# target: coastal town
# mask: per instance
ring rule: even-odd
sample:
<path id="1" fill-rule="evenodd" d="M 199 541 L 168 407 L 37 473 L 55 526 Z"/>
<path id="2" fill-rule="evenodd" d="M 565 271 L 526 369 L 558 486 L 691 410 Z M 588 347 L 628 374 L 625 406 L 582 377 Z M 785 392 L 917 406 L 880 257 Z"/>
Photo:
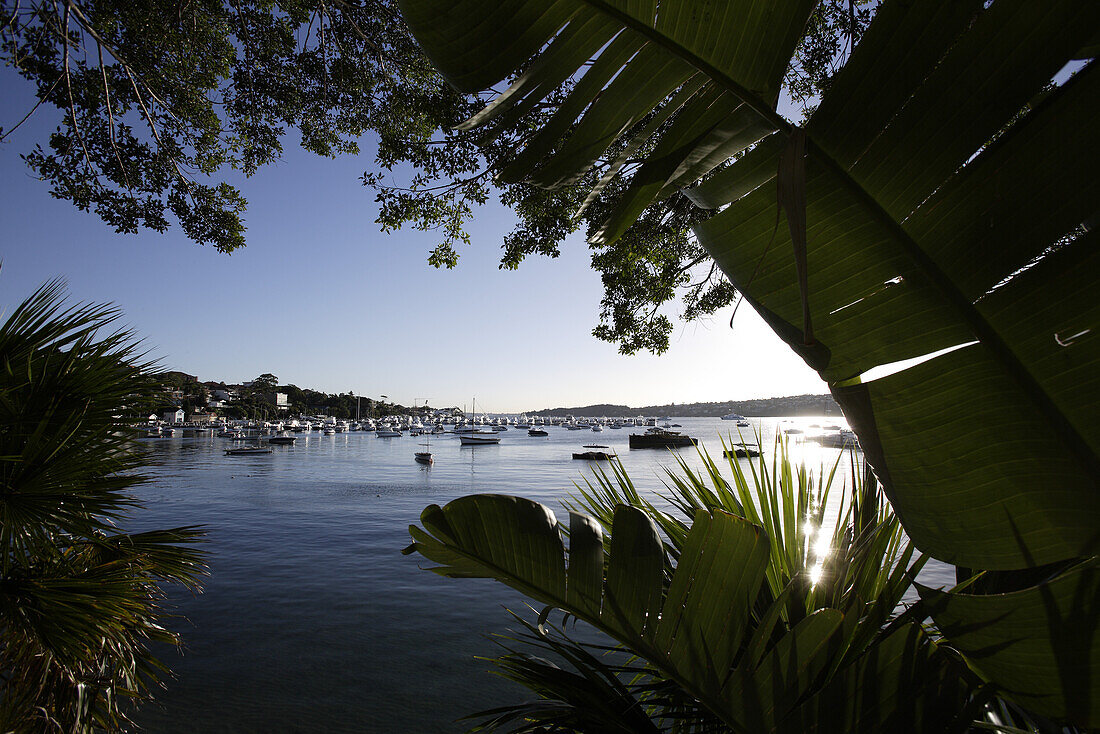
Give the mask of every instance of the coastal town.
<path id="1" fill-rule="evenodd" d="M 132 416 L 135 421 L 170 426 L 209 426 L 236 420 L 289 424 L 294 421 L 317 424 L 327 420 L 338 426 L 360 424 L 363 428 L 385 420 L 407 426 L 449 424 L 468 416 L 472 420 L 503 425 L 521 425 L 529 423 L 568 424 L 575 416 L 605 423 L 616 421 L 644 424 L 646 419 L 658 417 L 719 417 L 727 415 L 760 416 L 841 415 L 840 409 L 830 395 L 804 395 L 734 401 L 653 405 L 635 407 L 613 404 L 595 404 L 573 407 L 537 408 L 513 414 L 472 410 L 473 405 L 433 407 L 425 403 L 407 406 L 381 395 L 366 395 L 350 392 L 333 394 L 280 384 L 274 374 L 266 373 L 253 380 L 235 384 L 218 381 L 200 381 L 197 376 L 170 370 L 161 375 L 162 393 L 156 406 L 150 413 Z"/>

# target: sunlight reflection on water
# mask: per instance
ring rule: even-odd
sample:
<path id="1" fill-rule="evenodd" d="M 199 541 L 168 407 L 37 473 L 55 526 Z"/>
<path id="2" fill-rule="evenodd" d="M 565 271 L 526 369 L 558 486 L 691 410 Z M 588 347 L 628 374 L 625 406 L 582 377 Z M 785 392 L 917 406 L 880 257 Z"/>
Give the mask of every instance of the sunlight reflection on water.
<path id="1" fill-rule="evenodd" d="M 512 626 L 503 607 L 524 610 L 522 597 L 488 580 L 450 580 L 417 569 L 426 562 L 399 552 L 409 541 L 407 527 L 426 505 L 480 492 L 518 494 L 546 503 L 563 519 L 560 502 L 592 464 L 570 458 L 584 444 L 602 444 L 617 452 L 638 489 L 650 495 L 663 489 L 661 467 L 675 464 L 667 450 L 628 450 L 629 428 L 597 433 L 550 428 L 548 438 L 528 437 L 525 430 L 509 430 L 499 446 L 462 447 L 452 435 L 431 439 L 436 464 L 426 469 L 411 458 L 422 438 L 378 438 L 369 433 L 307 434 L 290 447 L 276 447 L 273 455 L 224 457 L 224 440 L 206 434 L 148 441 L 157 459 L 154 482 L 140 489 L 148 507 L 133 520 L 132 529 L 198 524 L 208 526 L 212 573 L 201 597 L 173 593 L 187 648 L 182 658 L 169 651 L 165 659 L 177 675 L 155 705 L 142 710 L 138 723 L 155 732 L 462 731 L 457 717 L 525 697 L 499 678 L 485 674 L 486 664 L 474 656 L 493 654 L 494 646 L 485 636 Z M 822 418 L 752 419 L 769 454 L 777 431 L 802 430 L 789 436 L 794 455 L 815 472 L 831 468 L 839 452 L 809 440 L 820 428 L 843 420 Z M 720 435 L 737 435 L 735 425 L 715 419 L 675 419 L 721 463 Z M 921 574 L 927 584 L 951 583 L 945 566 Z M 676 450 L 695 469 L 702 465 L 694 448 Z M 850 483 L 850 462 L 841 460 L 836 483 Z"/>

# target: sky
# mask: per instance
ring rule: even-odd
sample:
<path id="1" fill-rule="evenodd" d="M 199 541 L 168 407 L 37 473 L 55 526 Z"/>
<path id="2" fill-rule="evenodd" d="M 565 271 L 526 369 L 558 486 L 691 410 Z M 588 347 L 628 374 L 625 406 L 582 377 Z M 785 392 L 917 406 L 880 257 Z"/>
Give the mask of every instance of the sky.
<path id="1" fill-rule="evenodd" d="M 18 156 L 46 137 L 57 121 L 54 111 L 42 108 L 0 148 L 0 311 L 5 315 L 44 281 L 63 276 L 73 301 L 114 302 L 150 351 L 164 366 L 210 380 L 238 383 L 268 372 L 299 387 L 443 407 L 477 401 L 479 411 L 507 412 L 608 403 L 632 406 L 718 401 L 826 392 L 828 387 L 744 304 L 730 329 L 730 307 L 707 320 L 677 324 L 667 353 L 620 356 L 615 345 L 593 338 L 602 287 L 582 237 L 569 238 L 557 259 L 531 258 L 516 271 L 498 270 L 500 244 L 516 218 L 495 202 L 478 211 L 456 270 L 436 270 L 426 263 L 435 235 L 408 230 L 383 235 L 378 228 L 372 193 L 357 180 L 374 166 L 372 141 L 364 139 L 360 156 L 329 160 L 301 151 L 292 132 L 283 159 L 250 178 L 228 176 L 248 199 L 246 246 L 230 256 L 190 242 L 175 225 L 166 233 L 117 234 L 95 216 L 49 196 L 47 183 L 37 180 Z M 7 69 L 0 69 L 0 128 L 9 129 L 34 105 L 30 90 Z"/>

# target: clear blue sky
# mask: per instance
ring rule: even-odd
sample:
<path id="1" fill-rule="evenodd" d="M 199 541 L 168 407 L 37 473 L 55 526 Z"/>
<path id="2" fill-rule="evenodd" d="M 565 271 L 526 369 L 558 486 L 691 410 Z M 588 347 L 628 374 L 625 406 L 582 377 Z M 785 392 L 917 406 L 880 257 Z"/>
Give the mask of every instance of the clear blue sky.
<path id="1" fill-rule="evenodd" d="M 188 241 L 176 226 L 166 234 L 117 235 L 96 217 L 50 197 L 46 183 L 35 180 L 19 156 L 56 126 L 54 111 L 43 108 L 0 149 L 0 219 L 2 223 L 0 308 L 6 313 L 43 281 L 63 275 L 74 299 L 116 303 L 165 366 L 212 380 L 239 382 L 268 371 L 301 387 L 388 397 L 405 404 L 430 397 L 433 406 L 461 405 L 476 396 L 479 408 L 497 412 L 608 402 L 638 406 L 826 392 L 825 384 L 781 343 L 746 305 L 730 331 L 728 308 L 708 322 L 678 324 L 666 355 L 620 356 L 615 346 L 592 338 L 602 290 L 582 238 L 568 240 L 557 260 L 531 259 L 516 272 L 497 269 L 502 236 L 513 227 L 513 215 L 498 205 L 484 207 L 471 227 L 473 245 L 463 250 L 456 270 L 434 270 L 425 260 L 436 238 L 422 232 L 379 233 L 372 194 L 356 180 L 373 166 L 373 146 L 366 140 L 362 157 L 325 160 L 299 150 L 292 132 L 283 161 L 248 179 L 230 179 L 248 198 L 247 247 L 230 256 Z M 0 71 L 0 126 L 9 130 L 34 103 L 29 90 L 5 68 Z"/>

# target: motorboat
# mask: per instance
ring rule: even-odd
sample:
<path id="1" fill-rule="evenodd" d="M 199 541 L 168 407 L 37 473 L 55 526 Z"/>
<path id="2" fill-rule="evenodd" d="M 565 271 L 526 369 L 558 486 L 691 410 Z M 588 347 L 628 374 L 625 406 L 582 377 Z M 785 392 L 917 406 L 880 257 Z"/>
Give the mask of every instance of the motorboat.
<path id="1" fill-rule="evenodd" d="M 544 429 L 540 428 L 532 428 L 527 431 L 529 436 L 539 437 L 543 437 L 548 436 L 548 432 Z"/>
<path id="2" fill-rule="evenodd" d="M 269 444 L 284 445 L 293 445 L 296 440 L 296 436 L 282 435 L 270 437 L 267 441 Z"/>
<path id="3" fill-rule="evenodd" d="M 824 446 L 834 448 L 859 448 L 859 443 L 856 435 L 853 431 L 846 429 L 840 429 L 838 433 L 828 434 L 824 434 L 816 439 Z"/>
<path id="4" fill-rule="evenodd" d="M 252 455 L 269 454 L 273 453 L 273 449 L 265 447 L 238 447 L 236 448 L 230 448 L 225 450 L 225 455 Z"/>
<path id="5" fill-rule="evenodd" d="M 375 435 L 382 438 L 395 437 L 400 437 L 403 435 L 400 430 L 397 430 L 389 428 L 382 428 L 375 431 Z"/>
<path id="6" fill-rule="evenodd" d="M 629 434 L 629 448 L 660 448 L 690 446 L 698 443 L 698 439 L 683 435 L 679 433 L 658 428 L 651 428 L 644 434 Z"/>
<path id="7" fill-rule="evenodd" d="M 760 456 L 760 450 L 758 446 L 753 444 L 738 443 L 740 444 L 733 444 L 731 448 L 723 451 L 724 458 L 750 458 Z"/>
<path id="8" fill-rule="evenodd" d="M 742 416 L 736 413 L 731 413 L 720 417 L 722 420 L 726 420 L 743 421 L 746 419 Z"/>
<path id="9" fill-rule="evenodd" d="M 572 453 L 572 458 L 575 460 L 609 460 L 613 458 L 617 458 L 617 454 L 601 451 L 588 451 L 584 452 L 576 452 Z"/>

